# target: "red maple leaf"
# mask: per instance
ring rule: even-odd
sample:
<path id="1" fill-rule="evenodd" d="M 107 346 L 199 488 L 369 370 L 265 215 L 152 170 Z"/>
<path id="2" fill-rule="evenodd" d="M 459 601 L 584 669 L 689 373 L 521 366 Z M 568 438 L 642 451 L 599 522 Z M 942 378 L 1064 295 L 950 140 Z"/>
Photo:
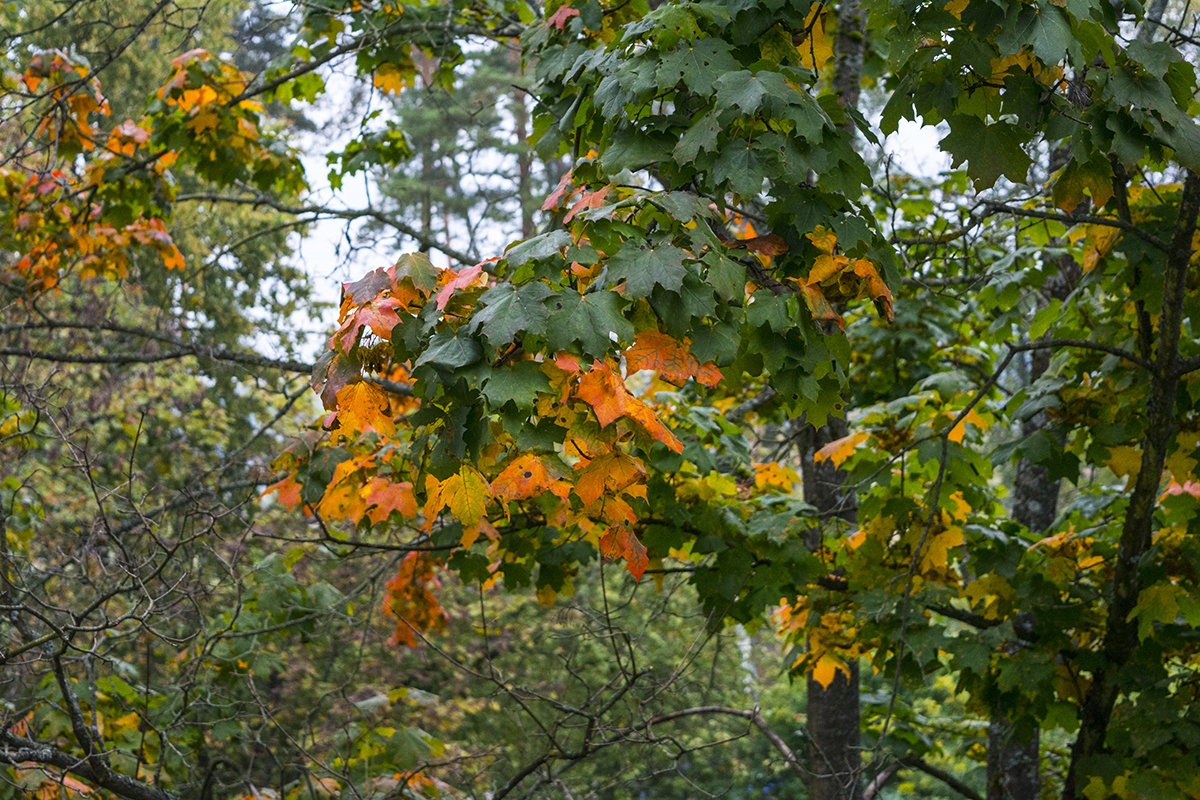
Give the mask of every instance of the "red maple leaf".
<path id="1" fill-rule="evenodd" d="M 648 565 L 649 561 L 646 548 L 632 531 L 626 525 L 614 525 L 609 527 L 599 542 L 600 552 L 605 557 L 614 559 L 622 557 L 626 559 L 626 568 L 636 580 L 640 580 Z"/>
<path id="2" fill-rule="evenodd" d="M 546 199 L 540 209 L 546 211 L 554 209 L 562 199 L 565 194 L 573 174 L 573 170 L 566 173 L 560 180 L 555 189 Z"/>
<path id="3" fill-rule="evenodd" d="M 474 266 L 465 268 L 457 273 L 447 270 L 452 275 L 435 295 L 435 301 L 439 311 L 444 309 L 454 291 L 471 286 L 479 279 L 483 271 L 481 265 Z"/>
<path id="4" fill-rule="evenodd" d="M 548 26 L 555 28 L 562 31 L 566 23 L 569 18 L 580 15 L 580 11 L 567 5 L 558 8 L 547 21 Z"/>

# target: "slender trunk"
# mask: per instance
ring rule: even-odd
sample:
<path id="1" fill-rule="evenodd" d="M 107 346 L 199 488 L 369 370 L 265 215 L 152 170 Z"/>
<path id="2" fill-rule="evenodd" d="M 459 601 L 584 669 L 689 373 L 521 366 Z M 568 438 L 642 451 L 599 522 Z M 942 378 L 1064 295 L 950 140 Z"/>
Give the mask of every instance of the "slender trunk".
<path id="1" fill-rule="evenodd" d="M 827 688 L 820 685 L 810 673 L 807 677 L 807 726 L 809 737 L 809 800 L 861 800 L 863 793 L 860 737 L 859 668 L 857 661 L 850 661 L 849 676 L 839 671 Z M 849 527 L 855 525 L 857 510 L 853 496 L 847 496 L 842 489 L 843 474 L 828 461 L 814 464 L 813 453 L 822 446 L 847 434 L 846 421 L 831 419 L 828 425 L 818 430 L 809 428 L 803 440 L 802 465 L 805 500 L 814 507 L 825 522 L 824 529 L 831 525 Z M 809 543 L 816 548 L 820 541 Z"/>
<path id="2" fill-rule="evenodd" d="M 1154 511 L 1168 448 L 1174 436 L 1174 410 L 1179 378 L 1177 368 L 1187 273 L 1200 205 L 1200 177 L 1189 171 L 1183 189 L 1175 228 L 1167 254 L 1164 274 L 1162 311 L 1159 318 L 1155 356 L 1149 382 L 1145 427 L 1141 443 L 1142 459 L 1128 504 L 1117 553 L 1102 649 L 1103 665 L 1095 669 L 1080 712 L 1080 727 L 1072 750 L 1070 764 L 1063 791 L 1063 800 L 1082 800 L 1087 764 L 1105 751 L 1107 732 L 1121 687 L 1119 683 L 1121 668 L 1130 661 L 1138 648 L 1137 621 L 1131 617 L 1144 584 L 1139 564 L 1151 546 Z"/>
<path id="3" fill-rule="evenodd" d="M 807 715 L 809 738 L 809 800 L 862 800 L 863 792 L 860 735 L 861 723 L 859 669 L 857 661 L 850 661 L 848 675 L 839 671 L 828 687 L 822 687 L 810 673 L 807 677 Z M 845 420 L 833 419 L 819 431 L 810 428 L 802 458 L 805 497 L 826 523 L 851 527 L 857 523 L 857 507 L 852 494 L 847 497 L 842 488 L 843 476 L 830 462 L 814 463 L 813 454 L 824 444 L 847 435 Z M 838 3 L 833 84 L 842 106 L 855 110 L 858 104 L 865 45 L 863 15 L 856 0 L 842 0 Z M 853 125 L 847 122 L 846 129 L 853 131 Z"/>
<path id="4" fill-rule="evenodd" d="M 517 195 L 521 217 L 521 237 L 526 238 L 533 236 L 535 229 L 534 211 L 535 205 L 532 200 L 532 153 L 527 143 L 529 115 L 525 100 L 525 95 L 521 88 L 514 86 L 512 97 L 512 112 L 517 151 L 518 180 Z M 521 73 L 521 59 L 520 52 L 514 49 L 508 52 L 514 76 Z"/>
<path id="5" fill-rule="evenodd" d="M 1040 797 L 1041 779 L 1039 764 L 1039 729 L 1035 726 L 1022 730 L 1013 724 L 1013 710 L 998 705 L 994 708 L 989 722 L 987 764 L 987 800 L 1023 800 Z M 1047 468 L 1022 459 L 1018 466 L 1014 489 L 1013 518 L 1033 532 L 1045 532 L 1053 523 L 1056 513 L 1059 482 L 1050 480 Z M 1049 350 L 1035 350 L 1029 375 L 1031 384 L 1046 371 L 1049 361 Z M 1039 414 L 1022 425 L 1024 435 L 1034 434 L 1045 425 L 1044 415 Z M 1022 646 L 1020 642 L 1009 642 L 1004 645 L 1005 650 L 1014 651 Z"/>

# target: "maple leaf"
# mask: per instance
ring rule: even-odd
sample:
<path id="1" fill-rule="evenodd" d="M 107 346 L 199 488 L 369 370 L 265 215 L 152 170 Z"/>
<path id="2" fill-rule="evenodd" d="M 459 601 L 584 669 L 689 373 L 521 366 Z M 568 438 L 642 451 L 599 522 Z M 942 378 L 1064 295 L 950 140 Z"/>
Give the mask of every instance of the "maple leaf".
<path id="1" fill-rule="evenodd" d="M 296 474 L 289 475 L 266 488 L 259 497 L 262 498 L 273 492 L 278 493 L 278 500 L 289 508 L 293 508 L 300 504 L 301 500 L 300 492 L 302 487 L 295 479 Z"/>
<path id="2" fill-rule="evenodd" d="M 723 377 L 718 368 L 711 362 L 701 365 L 691 353 L 686 344 L 664 333 L 654 330 L 647 330 L 637 335 L 634 345 L 624 353 L 628 373 L 632 374 L 645 369 L 655 370 L 665 380 L 676 385 L 681 385 L 692 378 L 710 388 L 715 388 Z"/>
<path id="3" fill-rule="evenodd" d="M 854 273 L 863 279 L 863 287 L 859 294 L 864 293 L 873 300 L 879 313 L 890 321 L 894 321 L 893 297 L 889 289 L 882 279 L 873 263 L 864 259 L 856 259 L 854 263 Z"/>
<path id="4" fill-rule="evenodd" d="M 343 352 L 349 353 L 358 340 L 359 332 L 365 328 L 370 328 L 375 335 L 383 339 L 390 339 L 391 331 L 401 321 L 395 309 L 400 306 L 400 301 L 386 296 L 377 296 L 358 308 L 354 313 L 340 328 L 337 337 Z"/>
<path id="5" fill-rule="evenodd" d="M 396 482 L 377 476 L 359 491 L 363 499 L 369 507 L 366 516 L 373 525 L 385 520 L 394 510 L 409 520 L 417 516 L 418 509 L 411 481 Z"/>
<path id="6" fill-rule="evenodd" d="M 789 248 L 787 244 L 780 236 L 774 233 L 745 239 L 726 240 L 727 246 L 737 249 L 745 249 L 760 253 L 767 256 L 777 256 L 786 253 Z"/>
<path id="7" fill-rule="evenodd" d="M 564 218 L 564 223 L 569 223 L 577 215 L 581 212 L 588 209 L 597 208 L 603 205 L 610 188 L 608 185 L 598 190 L 591 192 L 582 193 L 578 200 L 577 199 Z"/>
<path id="8" fill-rule="evenodd" d="M 848 679 L 850 675 L 849 669 L 842 660 L 829 653 L 823 653 L 817 660 L 811 672 L 813 678 L 823 689 L 827 689 L 832 683 L 836 677 L 838 672 L 842 672 Z"/>
<path id="9" fill-rule="evenodd" d="M 835 467 L 840 467 L 843 462 L 852 455 L 858 445 L 865 441 L 869 435 L 866 431 L 858 431 L 833 441 L 820 448 L 814 455 L 814 463 L 820 463 L 826 460 L 831 460 Z"/>
<path id="10" fill-rule="evenodd" d="M 833 231 L 822 225 L 818 225 L 811 233 L 805 235 L 819 250 L 827 254 L 832 254 L 837 241 L 837 236 Z"/>
<path id="11" fill-rule="evenodd" d="M 781 465 L 776 462 L 760 464 L 754 464 L 756 489 L 763 490 L 770 488 L 781 490 L 786 493 L 791 492 L 795 485 L 800 482 L 800 477 L 794 470 L 789 467 Z"/>
<path id="12" fill-rule="evenodd" d="M 803 299 L 814 319 L 819 322 L 832 322 L 844 331 L 845 325 L 844 319 L 833 309 L 831 304 L 819 287 L 806 284 L 802 284 L 800 288 Z"/>
<path id="13" fill-rule="evenodd" d="M 980 430 L 986 430 L 988 426 L 986 421 L 972 408 L 967 414 L 948 434 L 949 440 L 956 443 L 961 443 L 965 434 L 965 427 L 968 423 L 973 425 Z"/>
<path id="14" fill-rule="evenodd" d="M 579 10 L 566 5 L 558 8 L 547 20 L 547 25 L 562 31 L 568 19 L 572 17 L 581 15 Z"/>
<path id="15" fill-rule="evenodd" d="M 397 572 L 387 584 L 382 607 L 385 613 L 396 618 L 397 623 L 391 642 L 415 648 L 420 644 L 417 633 L 439 630 L 445 626 L 448 616 L 429 589 L 440 587 L 435 571 L 438 565 L 435 557 L 427 553 L 410 552 L 403 559 Z"/>
<path id="16" fill-rule="evenodd" d="M 434 297 L 438 309 L 443 311 L 451 296 L 456 290 L 466 288 L 475 285 L 482 285 L 487 281 L 481 265 L 475 265 L 456 272 L 452 270 L 446 270 L 441 279 L 446 281 Z"/>
<path id="17" fill-rule="evenodd" d="M 573 175 L 573 167 L 560 180 L 553 192 L 549 194 L 539 210 L 546 211 L 554 209 L 562 199 L 571 180 Z"/>
<path id="18" fill-rule="evenodd" d="M 360 381 L 343 386 L 337 393 L 337 420 L 346 431 L 376 432 L 388 436 L 395 435 L 395 428 L 390 409 L 390 396 L 386 391 L 372 383 Z"/>
<path id="19" fill-rule="evenodd" d="M 805 68 L 819 71 L 833 58 L 833 50 L 825 35 L 825 14 L 820 12 L 824 10 L 824 5 L 817 5 L 807 17 L 803 31 L 794 37 L 793 42 L 799 52 L 801 63 Z"/>
<path id="20" fill-rule="evenodd" d="M 521 456 L 507 466 L 491 483 L 490 492 L 496 498 L 502 500 L 522 500 L 541 495 L 546 490 L 564 500 L 570 491 L 570 485 L 566 482 L 555 478 L 541 458 L 534 454 L 526 454 Z"/>
<path id="21" fill-rule="evenodd" d="M 407 75 L 397 65 L 385 62 L 380 64 L 372 81 L 374 86 L 388 93 L 399 94 L 407 85 Z"/>
<path id="22" fill-rule="evenodd" d="M 612 559 L 625 558 L 626 562 L 626 568 L 636 580 L 640 580 L 648 565 L 649 561 L 645 547 L 631 530 L 625 525 L 611 525 L 600 539 L 599 548 L 602 556 Z"/>
<path id="23" fill-rule="evenodd" d="M 458 472 L 441 481 L 431 475 L 426 476 L 427 499 L 423 509 L 429 526 L 443 508 L 449 508 L 451 514 L 467 527 L 476 527 L 481 523 L 490 494 L 489 484 L 477 470 L 469 465 L 463 464 Z"/>
<path id="24" fill-rule="evenodd" d="M 659 421 L 651 408 L 628 391 L 621 376 L 597 360 L 590 371 L 581 378 L 574 395 L 592 406 L 598 420 L 602 426 L 607 426 L 622 415 L 636 422 L 654 439 L 661 442 L 676 452 L 682 452 L 683 445 L 668 428 Z"/>
<path id="25" fill-rule="evenodd" d="M 923 573 L 945 569 L 948 565 L 950 550 L 963 544 L 965 540 L 962 527 L 950 526 L 932 534 L 929 538 L 921 555 L 920 569 Z"/>
<path id="26" fill-rule="evenodd" d="M 807 279 L 808 285 L 815 285 L 823 282 L 841 273 L 850 263 L 848 259 L 841 255 L 823 254 L 816 259 Z"/>
<path id="27" fill-rule="evenodd" d="M 642 461 L 619 450 L 614 449 L 593 459 L 583 467 L 576 482 L 575 493 L 588 507 L 607 491 L 615 494 L 644 479 L 647 473 Z"/>

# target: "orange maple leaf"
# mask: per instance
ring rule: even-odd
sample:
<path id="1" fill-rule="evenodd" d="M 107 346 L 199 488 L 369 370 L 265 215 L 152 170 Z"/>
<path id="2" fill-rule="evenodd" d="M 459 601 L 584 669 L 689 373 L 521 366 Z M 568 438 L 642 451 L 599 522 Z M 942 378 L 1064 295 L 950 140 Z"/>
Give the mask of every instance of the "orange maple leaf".
<path id="1" fill-rule="evenodd" d="M 391 331 L 401 321 L 395 309 L 401 306 L 400 301 L 390 297 L 380 296 L 372 299 L 367 303 L 359 307 L 340 328 L 336 336 L 343 351 L 349 353 L 355 344 L 360 330 L 368 326 L 380 339 L 390 339 Z"/>
<path id="2" fill-rule="evenodd" d="M 522 500 L 537 496 L 549 491 L 561 499 L 566 499 L 571 487 L 567 482 L 555 478 L 547 468 L 541 458 L 534 454 L 524 454 L 509 464 L 491 484 L 491 494 L 499 500 Z"/>
<path id="3" fill-rule="evenodd" d="M 802 296 L 815 321 L 826 321 L 835 323 L 839 328 L 844 330 L 845 324 L 844 320 L 833 308 L 831 303 L 818 286 L 806 284 L 800 286 Z"/>
<path id="4" fill-rule="evenodd" d="M 590 371 L 581 378 L 574 394 L 593 408 L 602 427 L 610 424 L 619 417 L 624 416 L 636 422 L 654 439 L 661 442 L 676 452 L 682 452 L 683 446 L 671 430 L 661 423 L 648 405 L 630 393 L 620 375 L 596 359 Z"/>
<path id="5" fill-rule="evenodd" d="M 625 557 L 626 563 L 626 568 L 636 580 L 640 580 L 648 565 L 649 561 L 645 547 L 631 530 L 625 525 L 611 525 L 600 539 L 599 548 L 602 556 L 612 559 Z"/>
<path id="6" fill-rule="evenodd" d="M 890 321 L 894 321 L 893 300 L 892 293 L 880 276 L 876 267 L 872 262 L 864 259 L 859 259 L 854 262 L 854 271 L 856 275 L 863 279 L 863 286 L 860 295 L 864 293 L 873 300 L 880 314 Z"/>
<path id="7" fill-rule="evenodd" d="M 408 520 L 417 516 L 418 509 L 411 482 L 395 482 L 376 476 L 359 492 L 369 508 L 366 517 L 373 524 L 383 521 L 395 510 Z"/>
<path id="8" fill-rule="evenodd" d="M 263 491 L 259 498 L 264 497 L 273 492 L 277 492 L 279 501 L 289 508 L 293 508 L 301 503 L 300 491 L 302 487 L 295 479 L 297 475 L 293 473 L 268 487 Z"/>
<path id="9" fill-rule="evenodd" d="M 584 466 L 576 483 L 575 492 L 586 506 L 591 505 L 606 491 L 615 494 L 644 479 L 647 473 L 642 461 L 619 450 L 615 449 L 593 459 Z"/>
<path id="10" fill-rule="evenodd" d="M 591 192 L 584 192 L 572 206 L 564 218 L 564 223 L 569 223 L 576 215 L 585 210 L 595 208 L 602 206 L 610 187 L 606 186 L 598 190 Z"/>
<path id="11" fill-rule="evenodd" d="M 385 613 L 396 618 L 397 623 L 391 642 L 415 648 L 419 645 L 418 632 L 438 630 L 445 626 L 448 616 L 429 589 L 440 587 L 435 570 L 439 565 L 435 557 L 427 553 L 410 552 L 403 560 L 397 573 L 386 585 L 387 591 L 383 603 Z"/>
<path id="12" fill-rule="evenodd" d="M 359 381 L 342 387 L 337 393 L 337 419 L 342 427 L 350 431 L 375 432 L 388 436 L 395 435 L 395 428 L 390 409 L 390 396 L 386 391 L 372 383 Z"/>
<path id="13" fill-rule="evenodd" d="M 724 377 L 712 361 L 701 365 L 685 344 L 664 333 L 648 329 L 637 335 L 634 345 L 625 352 L 626 366 L 630 374 L 646 369 L 655 370 L 664 380 L 680 386 L 692 377 L 709 388 L 715 388 Z"/>
<path id="14" fill-rule="evenodd" d="M 540 210 L 547 211 L 554 209 L 562 199 L 571 180 L 573 173 L 573 169 L 565 174 L 560 180 L 555 189 L 545 200 Z"/>

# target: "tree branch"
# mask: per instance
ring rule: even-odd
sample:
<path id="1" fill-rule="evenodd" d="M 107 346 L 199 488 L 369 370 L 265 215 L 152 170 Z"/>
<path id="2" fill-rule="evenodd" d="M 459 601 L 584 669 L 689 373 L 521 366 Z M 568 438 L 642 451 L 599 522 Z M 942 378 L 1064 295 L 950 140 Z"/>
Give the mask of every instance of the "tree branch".
<path id="1" fill-rule="evenodd" d="M 0 763 L 27 768 L 32 764 L 60 769 L 127 800 L 177 800 L 175 795 L 167 791 L 135 780 L 113 770 L 99 771 L 91 760 L 81 758 L 52 746 L 19 736 L 7 731 L 0 731 Z"/>
<path id="2" fill-rule="evenodd" d="M 248 197 L 229 196 L 216 193 L 190 193 L 178 195 L 177 202 L 191 201 L 259 206 L 267 206 L 278 212 L 296 215 L 310 215 L 351 221 L 364 218 L 373 219 L 415 240 L 422 249 L 435 249 L 463 265 L 472 266 L 479 261 L 468 254 L 441 243 L 404 222 L 374 209 L 338 209 L 313 204 L 303 205 L 289 205 L 264 194 L 257 193 Z"/>
<path id="3" fill-rule="evenodd" d="M 649 720 L 646 724 L 647 731 L 652 732 L 653 725 L 689 716 L 704 714 L 722 714 L 740 717 L 749 721 L 757 727 L 781 755 L 789 768 L 805 782 L 809 781 L 809 776 L 794 753 L 783 740 L 767 723 L 760 715 L 757 708 L 749 711 L 720 706 L 699 706 L 668 713 Z"/>

